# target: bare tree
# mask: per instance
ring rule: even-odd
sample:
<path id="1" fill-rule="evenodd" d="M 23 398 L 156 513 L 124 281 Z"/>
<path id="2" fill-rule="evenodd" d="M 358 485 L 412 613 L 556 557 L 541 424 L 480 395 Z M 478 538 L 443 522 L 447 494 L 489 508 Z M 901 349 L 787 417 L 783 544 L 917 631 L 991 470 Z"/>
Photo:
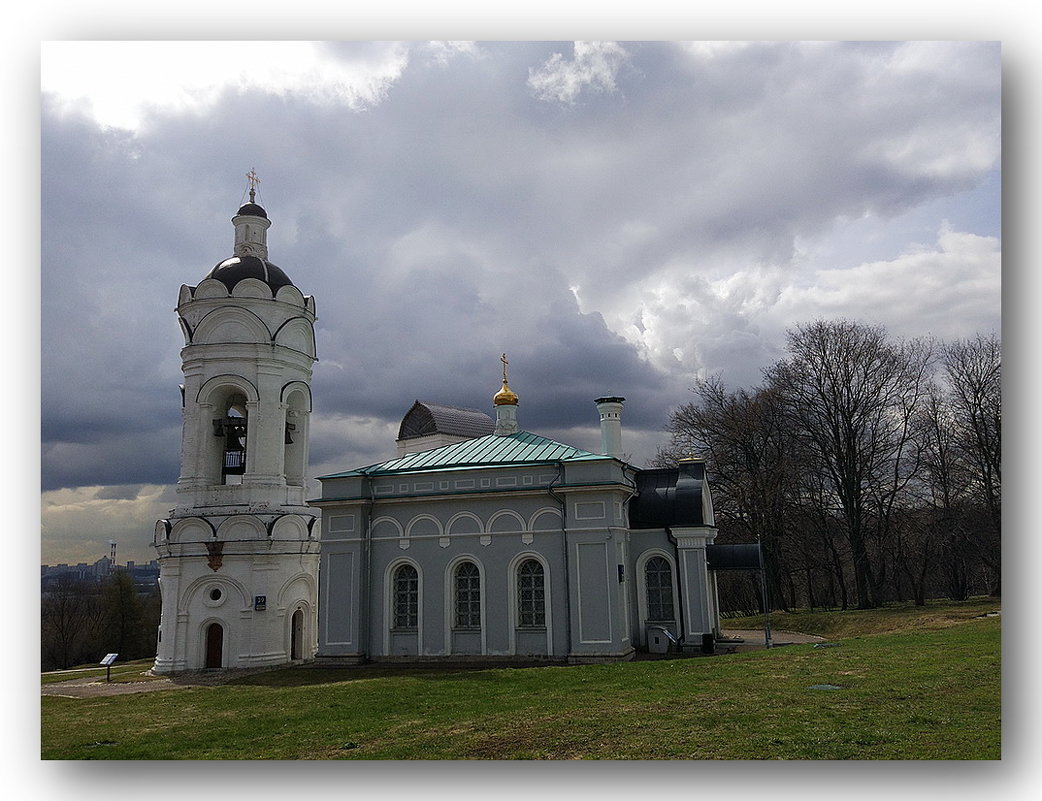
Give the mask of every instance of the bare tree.
<path id="1" fill-rule="evenodd" d="M 971 471 L 971 483 L 976 489 L 977 500 L 985 507 L 987 524 L 979 528 L 973 543 L 981 560 L 986 564 L 994 578 L 991 590 L 994 595 L 1000 592 L 1001 489 L 1001 341 L 992 333 L 949 344 L 943 350 L 943 359 L 957 435 L 956 445 L 966 465 Z"/>
<path id="2" fill-rule="evenodd" d="M 705 457 L 714 485 L 716 513 L 722 532 L 733 532 L 743 541 L 755 540 L 763 545 L 772 601 L 784 608 L 795 602 L 795 579 L 785 572 L 792 568 L 784 554 L 792 549 L 787 530 L 788 497 L 796 488 L 791 476 L 794 459 L 792 435 L 785 430 L 785 418 L 777 394 L 768 389 L 729 391 L 719 379 L 714 377 L 701 382 L 692 390 L 699 399 L 674 411 L 667 427 L 671 434 L 671 448 L 659 454 L 659 463 L 673 463 L 678 458 L 695 452 Z"/>
<path id="3" fill-rule="evenodd" d="M 883 328 L 846 321 L 818 321 L 788 331 L 788 357 L 766 370 L 767 383 L 782 396 L 792 422 L 836 498 L 843 517 L 845 533 L 849 543 L 858 605 L 863 608 L 881 605 L 888 566 L 881 546 L 890 533 L 895 502 L 918 468 L 910 457 L 911 423 L 925 391 L 931 357 L 930 347 L 922 341 L 899 343 L 891 341 Z"/>
<path id="4" fill-rule="evenodd" d="M 730 391 L 719 378 L 708 379 L 692 389 L 697 399 L 674 410 L 669 422 L 670 446 L 659 453 L 656 464 L 668 464 L 693 453 L 704 455 L 711 476 L 721 541 L 760 541 L 765 547 L 771 600 L 780 605 L 876 607 L 887 599 L 912 599 L 921 604 L 932 592 L 962 599 L 972 592 L 999 589 L 1001 510 L 1001 348 L 997 338 L 984 336 L 939 347 L 926 340 L 897 341 L 882 328 L 845 321 L 818 321 L 788 331 L 788 356 L 764 371 L 764 386 Z"/>
<path id="5" fill-rule="evenodd" d="M 103 612 L 96 586 L 64 575 L 55 582 L 41 600 L 41 661 L 43 669 L 64 669 L 93 658 L 92 649 L 102 624 Z"/>

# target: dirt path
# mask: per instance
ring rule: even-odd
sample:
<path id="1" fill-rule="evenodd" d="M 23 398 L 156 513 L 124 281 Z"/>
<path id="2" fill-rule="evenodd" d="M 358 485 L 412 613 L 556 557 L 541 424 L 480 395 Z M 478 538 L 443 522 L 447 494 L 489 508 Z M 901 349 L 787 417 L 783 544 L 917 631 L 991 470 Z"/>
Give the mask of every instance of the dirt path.
<path id="1" fill-rule="evenodd" d="M 185 673 L 172 677 L 152 677 L 133 682 L 121 681 L 108 682 L 97 676 L 73 679 L 66 681 L 50 683 L 41 685 L 41 695 L 71 698 L 88 698 L 120 695 L 167 690 L 221 685 L 244 675 L 267 671 L 274 668 L 257 668 Z"/>

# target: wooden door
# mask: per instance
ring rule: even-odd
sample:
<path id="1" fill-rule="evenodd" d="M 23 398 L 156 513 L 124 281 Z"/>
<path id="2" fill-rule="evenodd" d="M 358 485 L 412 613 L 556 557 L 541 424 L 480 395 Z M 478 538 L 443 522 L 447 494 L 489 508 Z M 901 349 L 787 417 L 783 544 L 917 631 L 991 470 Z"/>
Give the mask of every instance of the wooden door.
<path id="1" fill-rule="evenodd" d="M 207 628 L 206 641 L 206 651 L 205 668 L 221 668 L 223 665 L 223 627 L 218 623 L 213 623 Z"/>
<path id="2" fill-rule="evenodd" d="M 292 616 L 291 627 L 291 660 L 302 659 L 303 619 L 303 613 L 301 609 L 297 609 Z"/>

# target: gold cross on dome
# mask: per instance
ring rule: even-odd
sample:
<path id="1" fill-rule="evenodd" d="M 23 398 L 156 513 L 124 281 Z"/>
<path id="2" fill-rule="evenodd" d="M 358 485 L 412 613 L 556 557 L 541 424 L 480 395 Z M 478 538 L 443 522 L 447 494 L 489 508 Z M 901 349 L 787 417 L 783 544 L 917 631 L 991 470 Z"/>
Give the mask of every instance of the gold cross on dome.
<path id="1" fill-rule="evenodd" d="M 503 379 L 505 385 L 507 382 L 507 366 L 509 362 L 505 353 L 503 353 L 501 357 L 501 361 L 503 365 Z"/>
<path id="2" fill-rule="evenodd" d="M 255 202 L 255 193 L 257 185 L 261 182 L 255 171 L 252 167 L 251 170 L 246 176 L 250 185 L 250 201 L 251 203 Z"/>

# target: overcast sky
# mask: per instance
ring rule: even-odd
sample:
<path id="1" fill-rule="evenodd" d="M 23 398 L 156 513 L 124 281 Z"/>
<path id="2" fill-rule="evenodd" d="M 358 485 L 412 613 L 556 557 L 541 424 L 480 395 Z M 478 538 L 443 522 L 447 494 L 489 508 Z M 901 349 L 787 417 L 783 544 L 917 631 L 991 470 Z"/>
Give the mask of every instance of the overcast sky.
<path id="1" fill-rule="evenodd" d="M 318 307 L 311 476 L 389 459 L 400 419 L 416 398 L 490 410 L 506 351 L 522 427 L 594 451 L 600 446 L 594 397 L 624 395 L 624 448 L 640 466 L 667 440 L 662 427 L 699 377 L 717 373 L 731 386 L 754 386 L 763 367 L 781 356 L 787 326 L 839 316 L 883 325 L 897 337 L 961 338 L 1000 327 L 1000 46 L 996 43 L 618 43 L 46 43 L 41 50 L 42 561 L 95 561 L 117 539 L 120 559 L 150 560 L 152 523 L 171 509 L 179 459 L 181 338 L 174 311 L 180 284 L 196 284 L 232 251 L 232 215 L 245 198 L 247 171 L 260 175 L 259 202 L 267 209 L 269 256 Z"/>

